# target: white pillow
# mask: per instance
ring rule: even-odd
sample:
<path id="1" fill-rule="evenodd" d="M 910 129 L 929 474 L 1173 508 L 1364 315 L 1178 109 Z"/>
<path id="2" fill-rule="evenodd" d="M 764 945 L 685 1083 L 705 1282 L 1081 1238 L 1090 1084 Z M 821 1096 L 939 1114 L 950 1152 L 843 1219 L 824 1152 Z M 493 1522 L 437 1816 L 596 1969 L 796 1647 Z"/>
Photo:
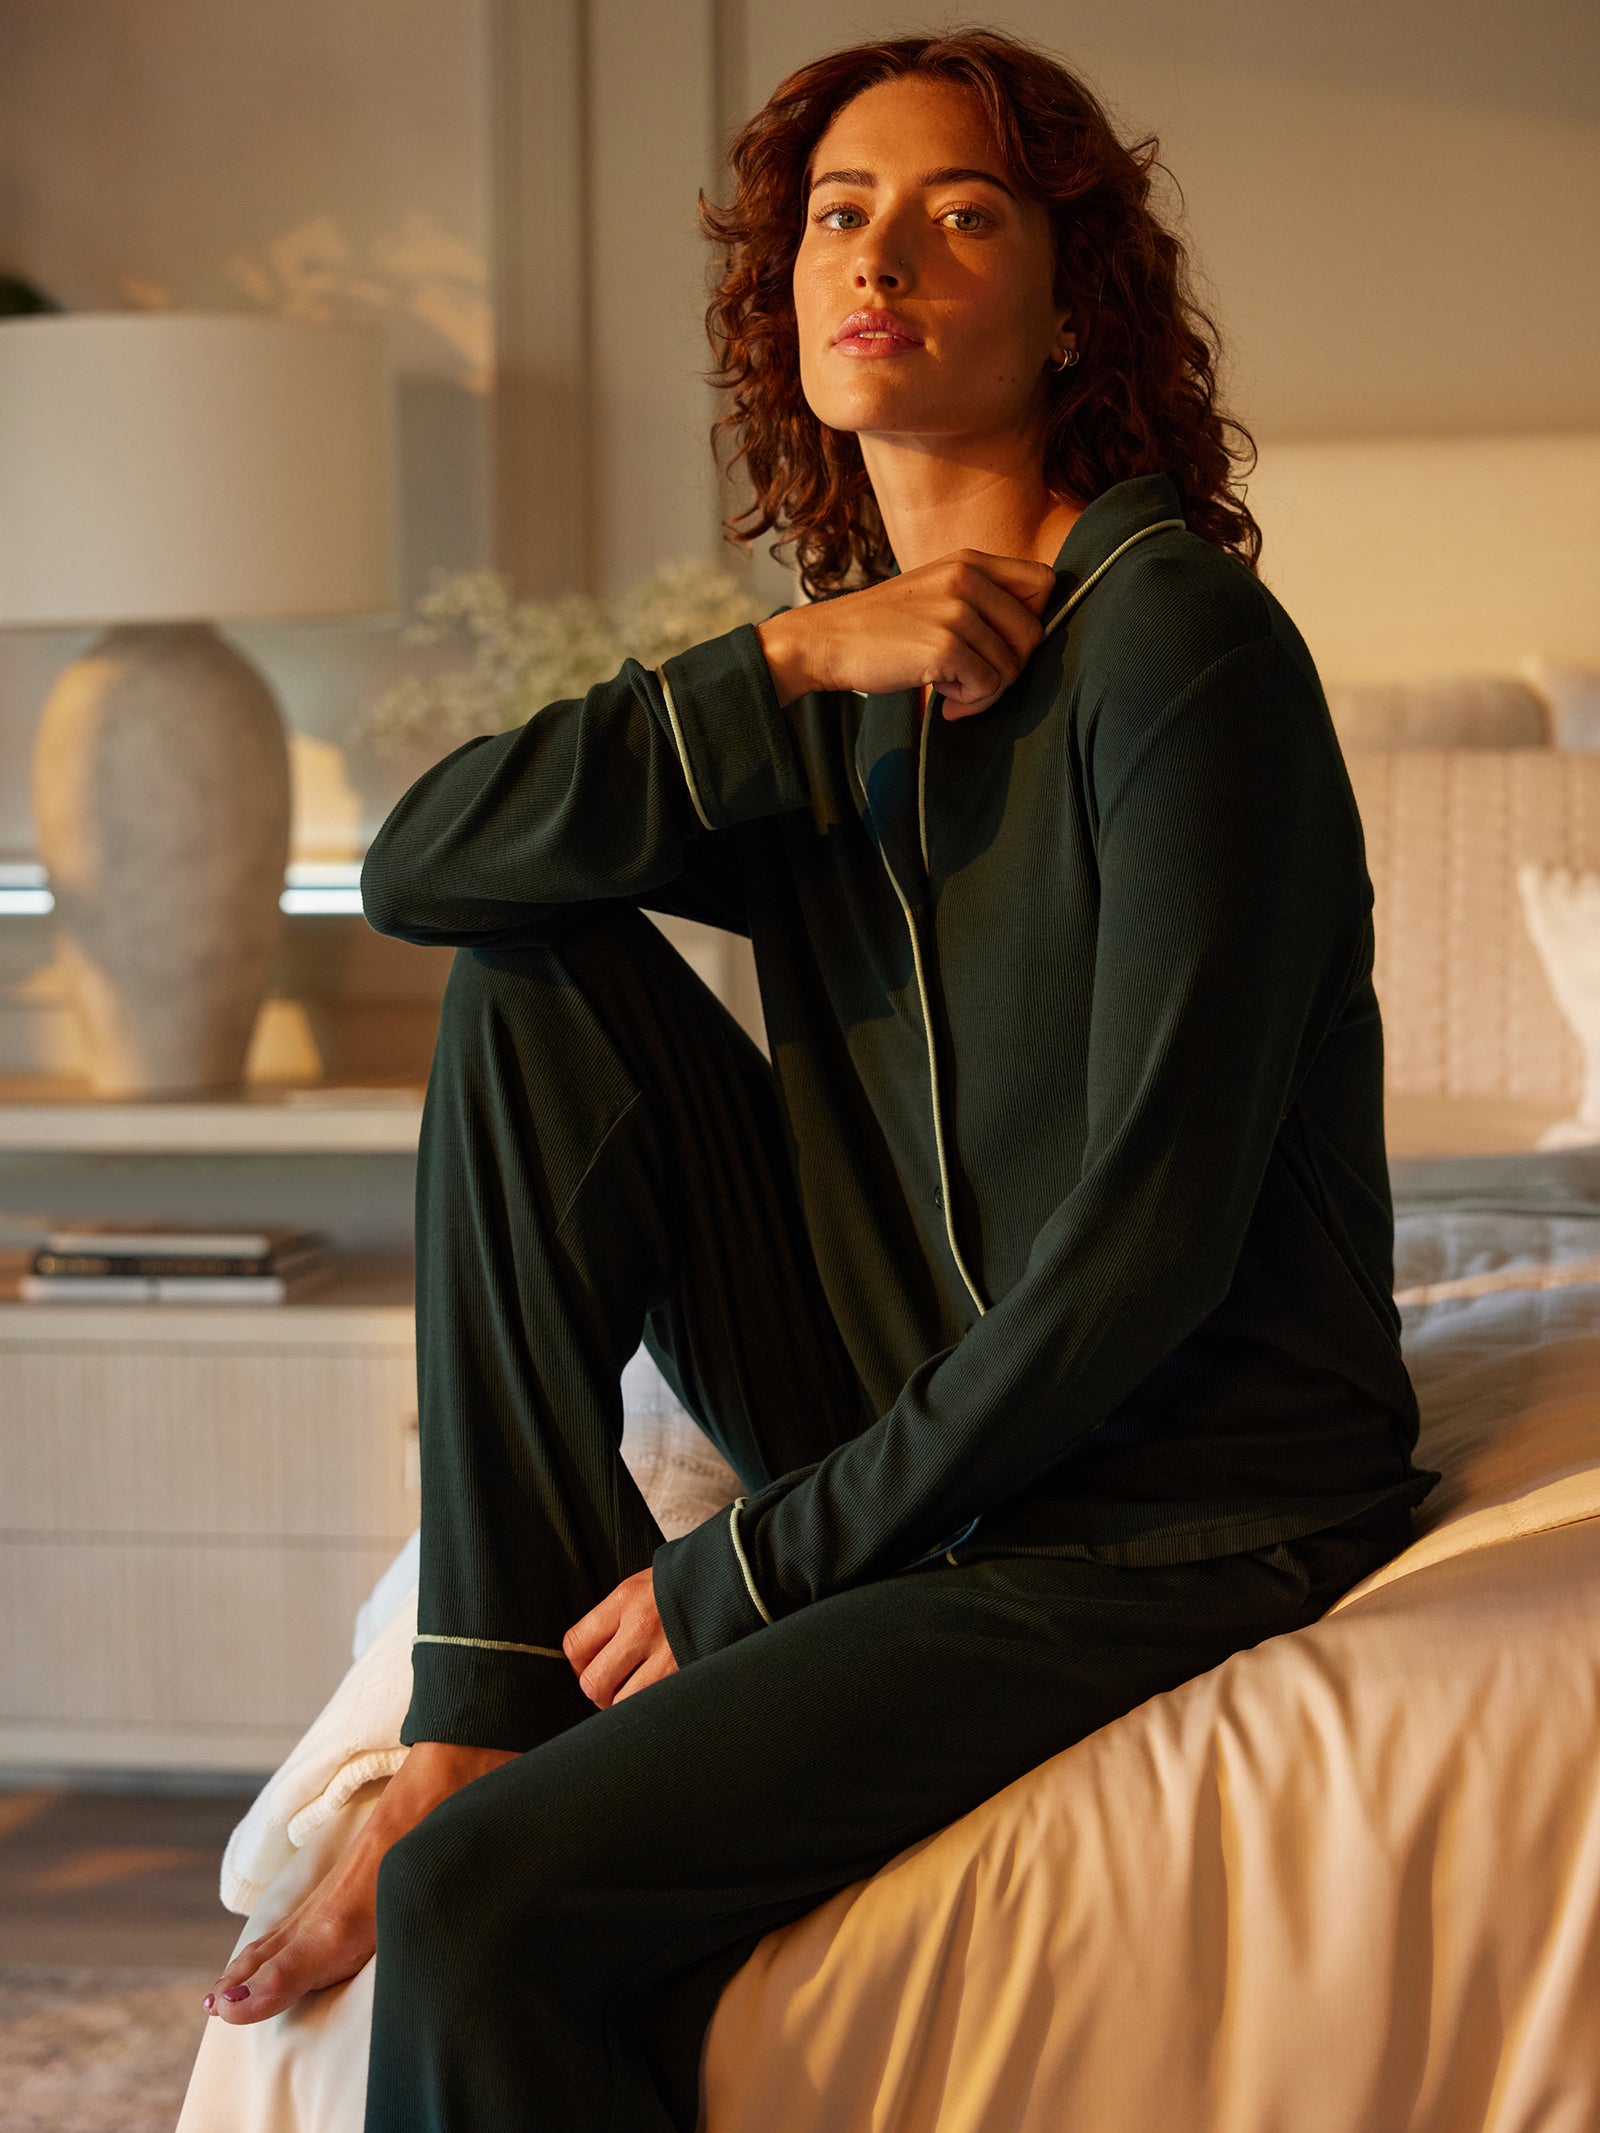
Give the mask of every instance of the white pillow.
<path id="1" fill-rule="evenodd" d="M 1540 654 L 1528 654 L 1520 663 L 1520 671 L 1547 702 L 1555 747 L 1570 751 L 1600 751 L 1600 669 L 1569 666 L 1553 663 Z"/>
<path id="2" fill-rule="evenodd" d="M 1344 749 L 1461 748 L 1520 748 L 1549 746 L 1549 713 L 1542 696 L 1525 680 L 1499 675 L 1429 676 L 1397 681 L 1332 684 L 1325 691 L 1335 729 Z"/>
<path id="3" fill-rule="evenodd" d="M 1550 1127 L 1538 1140 L 1541 1148 L 1556 1148 L 1600 1141 L 1600 874 L 1522 862 L 1517 869 L 1517 882 L 1527 928 L 1554 996 L 1583 1051 L 1584 1089 L 1577 1114 Z"/>

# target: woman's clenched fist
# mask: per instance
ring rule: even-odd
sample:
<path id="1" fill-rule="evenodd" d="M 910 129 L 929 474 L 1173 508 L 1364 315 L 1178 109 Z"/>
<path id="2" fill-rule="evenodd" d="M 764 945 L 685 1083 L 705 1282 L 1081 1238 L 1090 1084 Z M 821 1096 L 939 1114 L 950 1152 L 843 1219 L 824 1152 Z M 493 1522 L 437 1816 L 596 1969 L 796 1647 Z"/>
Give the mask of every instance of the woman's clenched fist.
<path id="1" fill-rule="evenodd" d="M 965 548 L 858 591 L 790 609 L 756 626 L 781 705 L 813 690 L 856 690 L 875 695 L 930 686 L 945 700 L 947 718 L 984 711 L 1011 685 L 1043 635 L 1041 613 L 1057 582 L 1050 565 Z"/>

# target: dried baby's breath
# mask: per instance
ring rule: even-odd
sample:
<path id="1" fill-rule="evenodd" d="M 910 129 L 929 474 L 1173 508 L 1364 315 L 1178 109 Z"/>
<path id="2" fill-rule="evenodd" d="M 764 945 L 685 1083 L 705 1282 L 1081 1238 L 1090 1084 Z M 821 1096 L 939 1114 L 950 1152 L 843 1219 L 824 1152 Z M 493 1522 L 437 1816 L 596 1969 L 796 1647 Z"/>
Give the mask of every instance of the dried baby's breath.
<path id="1" fill-rule="evenodd" d="M 401 632 L 401 644 L 438 644 L 463 634 L 472 648 L 469 666 L 404 675 L 366 705 L 356 721 L 356 736 L 384 755 L 423 747 L 442 753 L 477 735 L 511 730 L 556 701 L 582 697 L 593 685 L 612 678 L 629 656 L 647 667 L 772 611 L 771 599 L 755 596 L 722 566 L 692 557 L 667 562 L 625 594 L 612 600 L 574 593 L 547 600 L 515 601 L 503 575 L 489 568 L 436 574 L 417 604 L 418 620 Z"/>

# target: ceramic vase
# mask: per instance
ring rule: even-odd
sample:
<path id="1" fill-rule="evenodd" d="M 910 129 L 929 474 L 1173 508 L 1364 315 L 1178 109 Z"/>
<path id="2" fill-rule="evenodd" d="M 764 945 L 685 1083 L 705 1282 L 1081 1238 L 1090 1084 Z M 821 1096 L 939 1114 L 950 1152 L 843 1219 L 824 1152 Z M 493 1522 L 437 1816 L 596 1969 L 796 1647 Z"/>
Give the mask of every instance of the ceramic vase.
<path id="1" fill-rule="evenodd" d="M 113 626 L 57 677 L 44 707 L 33 759 L 33 804 L 39 851 L 55 901 L 57 954 L 70 976 L 91 1062 L 90 1085 L 98 1096 L 131 1098 L 238 1090 L 255 1019 L 275 960 L 290 829 L 289 765 L 283 723 L 270 687 L 252 664 L 202 622 Z"/>

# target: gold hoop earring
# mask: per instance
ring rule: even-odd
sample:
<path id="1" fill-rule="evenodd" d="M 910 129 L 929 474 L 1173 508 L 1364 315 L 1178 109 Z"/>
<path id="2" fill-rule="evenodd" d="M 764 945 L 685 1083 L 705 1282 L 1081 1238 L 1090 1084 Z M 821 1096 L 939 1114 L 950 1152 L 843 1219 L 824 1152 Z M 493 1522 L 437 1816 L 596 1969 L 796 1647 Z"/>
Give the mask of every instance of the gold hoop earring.
<path id="1" fill-rule="evenodd" d="M 1051 360 L 1049 367 L 1054 371 L 1059 373 L 1076 364 L 1079 359 L 1079 351 L 1073 347 L 1064 351 L 1062 360 L 1058 363 Z"/>

